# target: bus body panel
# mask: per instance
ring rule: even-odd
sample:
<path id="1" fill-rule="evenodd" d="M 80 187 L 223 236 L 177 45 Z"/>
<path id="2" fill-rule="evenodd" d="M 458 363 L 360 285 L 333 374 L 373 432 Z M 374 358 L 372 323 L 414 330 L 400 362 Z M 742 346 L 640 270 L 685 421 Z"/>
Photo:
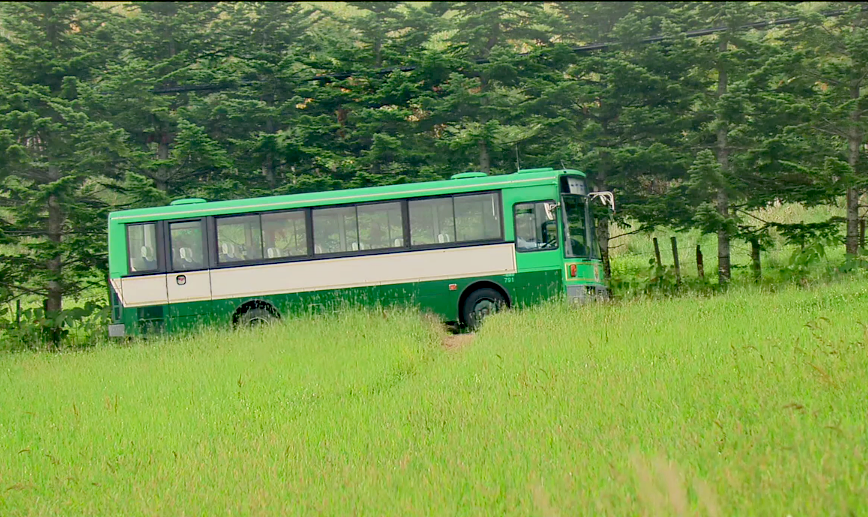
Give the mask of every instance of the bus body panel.
<path id="1" fill-rule="evenodd" d="M 599 258 L 594 256 L 571 258 L 566 256 L 564 214 L 556 209 L 559 245 L 555 249 L 523 251 L 517 249 L 514 206 L 518 203 L 561 203 L 562 176 L 584 177 L 577 171 L 547 171 L 541 172 L 285 196 L 130 210 L 109 215 L 110 295 L 113 306 L 113 327 L 122 326 L 126 335 L 182 330 L 202 324 L 230 324 L 238 308 L 251 301 L 268 302 L 281 314 L 331 311 L 345 304 L 371 306 L 412 306 L 437 315 L 446 322 L 458 322 L 461 296 L 481 281 L 500 288 L 514 306 L 528 306 L 558 295 L 583 300 L 590 293 L 605 292 Z M 221 216 L 356 203 L 383 202 L 432 196 L 468 194 L 476 192 L 496 192 L 500 199 L 501 241 L 444 246 L 431 249 L 399 248 L 382 253 L 351 253 L 336 257 L 309 256 L 289 258 L 282 262 L 258 263 L 232 267 L 217 267 L 212 217 Z M 209 229 L 206 244 L 210 270 L 129 276 L 125 224 L 201 219 Z M 592 239 L 592 222 L 589 217 L 588 239 Z"/>
<path id="2" fill-rule="evenodd" d="M 516 268 L 512 242 L 500 244 L 346 257 L 327 260 L 314 260 L 211 270 L 212 295 L 214 299 L 262 296 L 277 294 L 411 283 L 501 274 L 515 273 Z"/>

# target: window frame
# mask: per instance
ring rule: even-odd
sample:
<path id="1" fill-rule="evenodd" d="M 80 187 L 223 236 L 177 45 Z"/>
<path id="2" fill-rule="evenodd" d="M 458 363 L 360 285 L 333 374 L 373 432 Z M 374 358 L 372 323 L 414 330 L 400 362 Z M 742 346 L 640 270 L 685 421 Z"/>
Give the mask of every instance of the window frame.
<path id="1" fill-rule="evenodd" d="M 206 217 L 197 217 L 199 218 L 178 219 L 165 221 L 165 239 L 166 271 L 169 273 L 175 273 L 180 274 L 208 270 L 212 268 L 214 260 L 212 252 L 208 244 L 209 238 L 209 230 Z M 171 231 L 171 225 L 174 224 L 188 223 L 189 222 L 198 222 L 200 226 L 202 236 L 203 264 L 204 267 L 191 269 L 176 269 L 172 259 L 173 253 Z"/>
<path id="2" fill-rule="evenodd" d="M 515 249 L 517 253 L 531 253 L 552 251 L 556 251 L 560 249 L 560 242 L 562 238 L 562 231 L 560 223 L 558 220 L 560 210 L 558 208 L 559 203 L 557 201 L 550 199 L 541 199 L 543 200 L 525 201 L 518 201 L 513 204 L 513 217 L 514 239 Z M 553 248 L 535 249 L 523 249 L 519 248 L 517 241 L 518 240 L 517 227 L 518 229 L 516 207 L 523 204 L 529 204 L 550 203 L 548 202 L 555 204 L 555 224 L 558 235 Z"/>
<path id="3" fill-rule="evenodd" d="M 582 259 L 593 260 L 590 243 L 595 236 L 591 235 L 589 227 L 589 201 L 588 197 L 577 194 L 567 194 L 561 193 L 561 215 L 563 219 L 562 226 L 564 245 L 564 257 L 568 259 Z M 572 253 L 572 244 L 567 241 L 571 236 L 569 229 L 570 220 L 567 212 L 566 201 L 567 195 L 582 200 L 583 206 L 584 243 L 587 253 L 581 255 Z"/>
<path id="4" fill-rule="evenodd" d="M 306 261 L 388 254 L 439 249 L 448 249 L 511 242 L 506 240 L 503 196 L 502 189 L 486 190 L 424 196 L 405 197 L 352 203 L 342 203 L 274 210 L 262 210 L 176 219 L 129 223 L 124 226 L 143 224 L 155 224 L 157 233 L 157 253 L 159 270 L 154 271 L 129 273 L 128 276 L 138 276 L 159 273 L 181 273 L 199 271 Z M 319 209 L 358 207 L 394 203 L 400 204 L 403 245 L 398 247 L 315 254 L 313 211 Z M 411 201 L 448 198 L 452 199 L 452 214 L 455 221 L 455 198 L 494 194 L 499 206 L 499 234 L 497 238 L 418 245 L 411 245 L 411 233 L 409 207 Z M 220 264 L 217 234 L 217 219 L 256 215 L 258 218 L 264 254 L 265 239 L 262 233 L 262 216 L 267 215 L 299 212 L 304 214 L 307 249 L 304 255 L 256 259 Z M 172 262 L 171 224 L 199 221 L 202 231 L 205 268 L 176 271 Z M 127 267 L 129 270 L 129 239 L 125 228 L 125 237 L 127 241 Z M 357 226 L 358 232 L 358 210 L 356 210 Z"/>
<path id="5" fill-rule="evenodd" d="M 164 274 L 167 268 L 163 244 L 164 236 L 162 221 L 147 221 L 143 222 L 137 222 L 124 224 L 126 259 L 126 269 L 127 273 L 124 277 L 145 276 L 159 274 Z M 144 271 L 132 271 L 131 264 L 132 255 L 129 228 L 133 226 L 143 226 L 146 225 L 154 225 L 155 229 L 155 253 L 157 264 L 156 269 Z"/>
<path id="6" fill-rule="evenodd" d="M 245 212 L 215 216 L 210 216 L 213 239 L 213 244 L 210 251 L 214 258 L 211 269 L 221 269 L 257 265 L 261 265 L 308 260 L 313 257 L 311 213 L 311 208 L 294 208 L 290 209 L 267 211 Z M 263 248 L 263 254 L 265 250 L 265 239 L 262 230 L 262 215 L 293 213 L 302 212 L 304 217 L 307 248 L 305 254 L 292 256 L 269 258 L 263 255 L 261 259 L 255 259 L 226 263 L 220 263 L 217 258 L 219 251 L 219 243 L 217 237 L 217 219 L 254 215 L 259 218 L 261 243 Z"/>
<path id="7" fill-rule="evenodd" d="M 313 211 L 319 209 L 328 209 L 367 206 L 382 204 L 386 204 L 399 203 L 401 212 L 402 221 L 403 245 L 399 247 L 382 248 L 370 250 L 355 250 L 327 253 L 315 253 L 315 247 L 316 243 L 313 240 L 313 223 L 310 227 L 311 237 L 310 244 L 312 260 L 348 257 L 389 254 L 411 250 L 408 244 L 409 240 L 409 216 L 407 198 L 399 198 L 401 199 L 381 200 L 357 203 L 349 203 L 329 205 L 323 205 L 310 208 L 311 214 L 311 222 L 312 224 Z M 358 212 L 357 208 L 355 212 L 356 218 L 356 228 L 358 233 Z"/>
<path id="8" fill-rule="evenodd" d="M 218 216 L 214 216 L 210 218 L 214 228 L 213 237 L 214 246 L 210 253 L 213 253 L 213 268 L 224 267 L 229 267 L 240 264 L 249 263 L 257 263 L 265 259 L 264 252 L 265 248 L 264 243 L 264 237 L 262 229 L 261 213 L 239 213 L 237 214 L 230 214 Z M 222 219 L 227 219 L 241 217 L 249 217 L 256 216 L 259 224 L 260 254 L 263 256 L 259 259 L 252 259 L 240 261 L 226 262 L 221 262 L 219 258 L 220 252 L 219 232 L 218 221 Z"/>
<path id="9" fill-rule="evenodd" d="M 401 216 L 402 242 L 402 246 L 392 246 L 384 248 L 380 248 L 354 251 L 352 255 L 357 255 L 361 252 L 374 252 L 370 254 L 379 254 L 388 253 L 400 250 L 406 250 L 408 247 L 408 228 L 409 216 L 407 199 L 396 199 L 392 200 L 371 202 L 359 203 L 355 203 L 356 211 L 357 230 L 359 233 L 359 247 L 361 248 L 362 241 L 361 236 L 361 228 L 359 222 L 359 214 L 358 207 L 365 206 L 369 206 L 381 204 L 398 204 Z"/>
<path id="10" fill-rule="evenodd" d="M 508 242 L 505 237 L 503 198 L 502 190 L 489 190 L 465 192 L 432 196 L 424 196 L 407 198 L 409 211 L 409 202 L 422 200 L 446 198 L 453 198 L 452 208 L 453 220 L 456 221 L 454 199 L 460 197 L 494 194 L 497 200 L 499 208 L 499 235 L 497 238 L 485 239 L 479 239 L 471 241 L 457 241 L 457 229 L 455 227 L 456 241 L 449 243 L 438 243 L 414 245 L 410 244 L 410 250 L 414 251 L 419 250 L 442 249 L 447 249 L 488 244 L 504 243 Z M 410 220 L 408 212 L 407 224 L 409 229 Z"/>

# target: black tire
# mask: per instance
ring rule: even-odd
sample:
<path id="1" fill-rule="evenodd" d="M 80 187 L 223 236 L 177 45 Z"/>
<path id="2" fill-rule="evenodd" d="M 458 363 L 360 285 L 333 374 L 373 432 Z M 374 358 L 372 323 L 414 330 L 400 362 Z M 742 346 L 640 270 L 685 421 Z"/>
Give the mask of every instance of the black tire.
<path id="1" fill-rule="evenodd" d="M 477 330 L 480 326 L 482 321 L 486 316 L 497 312 L 507 305 L 505 297 L 501 293 L 494 289 L 488 288 L 482 288 L 474 291 L 468 296 L 462 305 L 461 310 L 461 315 L 463 323 L 471 330 Z"/>
<path id="2" fill-rule="evenodd" d="M 237 322 L 238 327 L 251 327 L 272 324 L 277 318 L 273 313 L 266 309 L 262 308 L 252 308 L 239 315 Z"/>

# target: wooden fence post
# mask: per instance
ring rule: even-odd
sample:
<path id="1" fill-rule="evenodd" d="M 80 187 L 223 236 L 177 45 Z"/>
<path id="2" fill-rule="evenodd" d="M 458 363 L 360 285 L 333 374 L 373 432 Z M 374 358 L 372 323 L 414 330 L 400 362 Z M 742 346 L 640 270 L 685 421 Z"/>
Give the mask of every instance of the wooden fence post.
<path id="1" fill-rule="evenodd" d="M 656 262 L 658 267 L 662 269 L 662 262 L 659 248 L 658 239 L 654 236 L 653 241 L 654 249 Z"/>
<path id="2" fill-rule="evenodd" d="M 676 284 L 681 284 L 681 275 L 679 259 L 677 245 L 677 241 L 675 236 L 671 236 L 671 242 L 674 264 L 675 271 L 676 277 Z"/>
<path id="3" fill-rule="evenodd" d="M 701 279 L 704 279 L 704 271 L 703 256 L 701 250 L 700 244 L 696 244 L 696 260 L 698 277 Z"/>
<path id="4" fill-rule="evenodd" d="M 761 275 L 760 248 L 759 241 L 756 237 L 750 240 L 751 246 L 751 250 L 752 268 L 755 281 L 759 282 L 761 279 Z"/>

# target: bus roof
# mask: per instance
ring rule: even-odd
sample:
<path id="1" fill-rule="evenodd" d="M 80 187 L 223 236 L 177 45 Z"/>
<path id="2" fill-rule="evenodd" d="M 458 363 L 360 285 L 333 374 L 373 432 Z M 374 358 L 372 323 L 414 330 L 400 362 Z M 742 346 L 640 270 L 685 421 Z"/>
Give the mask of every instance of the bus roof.
<path id="1" fill-rule="evenodd" d="M 552 184 L 556 183 L 559 177 L 565 175 L 586 176 L 582 172 L 575 170 L 546 168 L 542 169 L 525 169 L 512 174 L 490 176 L 479 173 L 465 173 L 453 175 L 452 179 L 424 182 L 298 194 L 282 195 L 233 200 L 208 202 L 200 199 L 178 200 L 167 206 L 133 209 L 109 213 L 109 220 L 129 222 L 196 217 L 226 213 L 238 213 L 333 205 L 346 203 L 378 201 L 406 197 L 418 197 L 459 192 L 468 192 L 493 189 Z"/>

